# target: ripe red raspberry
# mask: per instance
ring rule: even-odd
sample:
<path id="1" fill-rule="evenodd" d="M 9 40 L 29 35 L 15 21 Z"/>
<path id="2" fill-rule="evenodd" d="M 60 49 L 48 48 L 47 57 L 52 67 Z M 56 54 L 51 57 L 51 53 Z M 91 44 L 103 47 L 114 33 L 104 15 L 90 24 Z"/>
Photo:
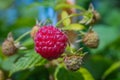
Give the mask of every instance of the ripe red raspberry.
<path id="1" fill-rule="evenodd" d="M 37 53 L 38 53 L 43 57 L 49 60 L 55 59 L 59 57 L 64 51 L 66 47 L 67 43 L 68 40 L 66 35 L 60 30 L 59 29 L 54 27 L 55 26 L 49 25 L 48 26 L 44 26 L 40 28 L 39 29 L 37 33 L 36 34 L 34 42 L 35 40 L 35 49 Z"/>

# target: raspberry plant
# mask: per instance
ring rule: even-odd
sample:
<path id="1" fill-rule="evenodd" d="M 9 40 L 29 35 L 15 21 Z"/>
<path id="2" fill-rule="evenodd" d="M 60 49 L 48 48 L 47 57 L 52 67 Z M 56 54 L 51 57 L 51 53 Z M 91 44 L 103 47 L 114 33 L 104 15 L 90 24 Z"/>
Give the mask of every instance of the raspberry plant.
<path id="1" fill-rule="evenodd" d="M 48 22 L 42 22 L 37 20 L 36 25 L 29 31 L 25 33 L 19 37 L 15 40 L 9 40 L 8 37 L 3 43 L 2 48 L 3 54 L 7 55 L 16 56 L 16 57 L 11 64 L 11 68 L 7 70 L 10 72 L 8 77 L 10 77 L 15 73 L 19 71 L 27 70 L 32 70 L 32 69 L 37 67 L 38 66 L 43 66 L 48 69 L 52 67 L 55 67 L 54 72 L 51 73 L 52 78 L 56 80 L 60 80 L 59 70 L 64 71 L 68 73 L 68 75 L 72 77 L 72 76 L 79 75 L 80 72 L 82 74 L 81 78 L 85 79 L 83 80 L 88 80 L 87 76 L 88 78 L 89 76 L 89 80 L 94 80 L 91 74 L 83 67 L 81 67 L 83 62 L 83 60 L 87 52 L 84 52 L 84 47 L 77 47 L 76 42 L 77 44 L 81 44 L 83 43 L 85 47 L 96 48 L 98 47 L 99 43 L 99 38 L 97 34 L 93 29 L 92 30 L 94 24 L 99 20 L 100 16 L 98 12 L 94 10 L 94 8 L 91 3 L 88 10 L 86 10 L 79 6 L 71 6 L 80 10 L 79 14 L 70 8 L 67 9 L 69 10 L 64 9 L 65 4 L 61 6 L 60 8 L 59 4 L 55 9 L 58 10 L 62 9 L 60 14 L 61 16 L 55 26 L 54 26 Z M 30 42 L 34 44 L 34 47 L 32 48 L 27 48 L 27 42 L 21 42 L 21 39 L 30 34 L 31 35 Z M 76 17 L 81 17 L 83 18 L 74 22 L 73 23 L 73 18 Z M 77 80 L 80 78 L 76 77 L 75 76 L 75 80 Z M 12 41 L 12 45 L 10 45 L 8 44 Z M 20 52 L 22 52 L 25 54 L 20 54 Z M 75 72 L 69 72 L 71 71 L 77 71 Z M 66 4 L 67 5 L 69 5 L 70 4 Z M 63 75 L 65 75 L 64 72 Z M 80 37 L 79 39 L 77 38 Z"/>

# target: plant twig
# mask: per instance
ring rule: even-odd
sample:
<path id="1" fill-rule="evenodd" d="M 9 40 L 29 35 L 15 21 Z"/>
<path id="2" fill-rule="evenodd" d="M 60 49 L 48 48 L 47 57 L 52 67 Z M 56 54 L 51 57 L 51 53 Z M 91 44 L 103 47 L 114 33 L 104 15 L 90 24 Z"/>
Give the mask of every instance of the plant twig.
<path id="1" fill-rule="evenodd" d="M 23 38 L 28 35 L 31 31 L 29 31 L 25 33 L 16 39 L 15 42 L 18 42 Z"/>

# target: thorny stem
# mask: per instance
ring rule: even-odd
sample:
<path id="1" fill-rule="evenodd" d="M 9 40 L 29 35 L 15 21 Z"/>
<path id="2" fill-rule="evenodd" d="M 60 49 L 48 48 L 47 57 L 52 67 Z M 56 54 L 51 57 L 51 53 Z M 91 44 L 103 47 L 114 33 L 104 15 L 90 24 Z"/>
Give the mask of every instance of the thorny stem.
<path id="1" fill-rule="evenodd" d="M 16 39 L 15 42 L 18 42 L 23 38 L 28 35 L 31 31 L 29 31 L 25 33 Z"/>
<path id="2" fill-rule="evenodd" d="M 79 13 L 81 14 L 72 14 L 66 17 L 59 21 L 56 25 L 57 26 L 61 23 L 66 19 L 71 17 L 80 16 L 84 13 Z"/>

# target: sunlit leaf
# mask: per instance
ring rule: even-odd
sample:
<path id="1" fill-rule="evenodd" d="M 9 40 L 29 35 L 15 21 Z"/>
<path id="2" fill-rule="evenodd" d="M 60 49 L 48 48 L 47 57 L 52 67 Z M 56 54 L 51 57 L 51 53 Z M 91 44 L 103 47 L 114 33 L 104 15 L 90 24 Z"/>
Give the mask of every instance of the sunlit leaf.
<path id="1" fill-rule="evenodd" d="M 67 18 L 69 16 L 68 13 L 65 11 L 62 12 L 61 17 L 63 19 L 63 24 L 64 26 L 68 26 L 71 22 L 70 18 Z M 66 19 L 65 19 L 66 18 Z"/>
<path id="2" fill-rule="evenodd" d="M 93 13 L 88 11 L 84 13 L 83 17 L 79 22 L 79 23 L 87 25 L 90 24 L 93 18 Z"/>
<path id="3" fill-rule="evenodd" d="M 89 71 L 85 68 L 81 67 L 79 70 L 79 71 L 82 75 L 84 78 L 84 80 L 95 80 Z"/>
<path id="4" fill-rule="evenodd" d="M 85 26 L 81 24 L 73 23 L 74 24 L 70 24 L 69 26 L 62 28 L 65 30 L 73 30 L 78 31 L 76 30 L 81 30 L 85 29 Z"/>
<path id="5" fill-rule="evenodd" d="M 104 79 L 110 74 L 117 69 L 120 68 L 120 61 L 118 62 L 117 62 L 111 65 L 104 73 L 102 77 L 102 79 Z"/>

